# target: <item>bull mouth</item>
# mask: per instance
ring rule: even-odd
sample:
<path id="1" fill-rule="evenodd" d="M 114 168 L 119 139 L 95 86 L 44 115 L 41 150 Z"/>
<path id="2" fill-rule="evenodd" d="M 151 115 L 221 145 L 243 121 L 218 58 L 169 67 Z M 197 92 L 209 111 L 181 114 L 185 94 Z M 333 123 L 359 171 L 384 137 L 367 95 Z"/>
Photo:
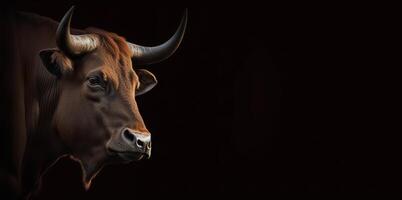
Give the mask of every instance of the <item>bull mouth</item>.
<path id="1" fill-rule="evenodd" d="M 112 157 L 119 158 L 124 161 L 129 161 L 127 162 L 134 161 L 139 161 L 148 156 L 146 155 L 148 154 L 140 152 L 124 151 L 120 151 L 109 148 L 107 148 L 107 150 L 108 154 L 112 156 Z"/>

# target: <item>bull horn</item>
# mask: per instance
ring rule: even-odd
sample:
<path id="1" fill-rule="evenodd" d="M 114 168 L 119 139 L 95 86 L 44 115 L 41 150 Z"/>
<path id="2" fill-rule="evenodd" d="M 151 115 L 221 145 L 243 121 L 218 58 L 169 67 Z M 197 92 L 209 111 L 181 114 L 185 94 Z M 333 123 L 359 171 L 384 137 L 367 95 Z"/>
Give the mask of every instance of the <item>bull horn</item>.
<path id="1" fill-rule="evenodd" d="M 141 46 L 136 44 L 128 43 L 132 54 L 133 61 L 135 64 L 142 65 L 155 63 L 160 62 L 166 59 L 172 55 L 176 51 L 180 44 L 183 38 L 185 31 L 187 23 L 187 9 L 186 9 L 182 18 L 179 26 L 174 35 L 168 40 L 164 43 L 160 45 L 152 47 Z"/>
<path id="2" fill-rule="evenodd" d="M 65 53 L 71 56 L 78 55 L 94 50 L 99 44 L 99 39 L 96 35 L 92 34 L 76 35 L 70 35 L 70 24 L 72 16 L 74 9 L 73 5 L 64 16 L 58 26 L 56 33 L 56 43 L 59 49 Z"/>

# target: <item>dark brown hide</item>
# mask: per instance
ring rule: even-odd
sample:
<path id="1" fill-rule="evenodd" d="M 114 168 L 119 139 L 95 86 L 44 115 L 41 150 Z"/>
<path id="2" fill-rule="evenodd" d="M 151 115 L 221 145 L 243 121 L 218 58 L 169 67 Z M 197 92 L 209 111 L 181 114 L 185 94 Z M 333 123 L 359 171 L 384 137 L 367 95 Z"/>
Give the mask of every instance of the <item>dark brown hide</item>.
<path id="1" fill-rule="evenodd" d="M 18 40 L 9 41 L 8 46 L 15 51 L 11 55 L 19 57 L 14 58 L 10 57 L 10 64 L 14 66 L 13 72 L 7 73 L 20 93 L 16 94 L 10 91 L 10 95 L 21 101 L 15 102 L 7 113 L 16 113 L 13 122 L 26 122 L 15 126 L 14 133 L 8 133 L 14 137 L 12 141 L 19 142 L 12 145 L 18 149 L 7 149 L 6 153 L 12 155 L 10 165 L 2 164 L 1 174 L 0 178 L 11 185 L 7 190 L 14 194 L 19 193 L 26 198 L 30 197 L 32 193 L 40 184 L 40 178 L 43 174 L 58 158 L 67 155 L 80 162 L 83 170 L 85 187 L 89 187 L 91 180 L 105 164 L 115 162 L 125 162 L 142 159 L 144 152 L 135 152 L 126 144 L 122 144 L 121 134 L 124 129 L 149 138 L 149 133 L 138 110 L 135 96 L 146 92 L 157 83 L 153 74 L 145 70 L 139 70 L 138 76 L 132 65 L 130 51 L 125 40 L 118 35 L 97 29 L 77 30 L 72 30 L 72 34 L 94 33 L 99 36 L 101 43 L 94 51 L 77 56 L 69 56 L 57 48 L 55 36 L 58 23 L 50 19 L 33 14 L 25 13 L 10 13 L 10 22 L 5 22 L 9 27 L 10 35 L 14 35 Z M 2 161 L 8 162 L 5 156 Z"/>

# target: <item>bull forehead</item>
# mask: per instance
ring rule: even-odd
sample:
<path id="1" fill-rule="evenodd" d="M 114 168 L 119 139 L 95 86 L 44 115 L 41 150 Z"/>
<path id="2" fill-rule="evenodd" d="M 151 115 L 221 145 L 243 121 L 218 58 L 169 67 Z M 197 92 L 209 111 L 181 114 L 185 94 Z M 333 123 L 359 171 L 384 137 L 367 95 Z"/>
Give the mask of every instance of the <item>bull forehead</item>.
<path id="1" fill-rule="evenodd" d="M 101 49 L 97 49 L 83 57 L 82 61 L 80 64 L 82 68 L 82 72 L 81 75 L 85 78 L 88 74 L 95 73 L 101 73 L 102 77 L 113 85 L 115 89 L 120 89 L 124 90 L 131 89 L 135 84 L 137 88 L 140 80 L 132 67 L 131 58 L 126 58 L 123 56 L 116 57 L 109 54 L 105 51 Z"/>

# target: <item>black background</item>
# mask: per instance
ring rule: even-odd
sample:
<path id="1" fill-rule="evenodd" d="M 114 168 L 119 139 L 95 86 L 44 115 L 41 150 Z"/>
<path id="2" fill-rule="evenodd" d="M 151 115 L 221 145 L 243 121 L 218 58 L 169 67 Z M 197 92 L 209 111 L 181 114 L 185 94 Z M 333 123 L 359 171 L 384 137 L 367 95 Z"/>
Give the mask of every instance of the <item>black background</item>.
<path id="1" fill-rule="evenodd" d="M 95 178 L 91 189 L 85 192 L 81 184 L 80 165 L 68 159 L 61 160 L 45 175 L 38 199 L 121 199 L 125 197 L 139 198 L 168 197 L 194 197 L 213 194 L 226 195 L 248 194 L 269 196 L 278 192 L 311 192 L 334 196 L 338 193 L 359 192 L 363 193 L 382 192 L 389 194 L 400 191 L 402 187 L 396 154 L 400 151 L 396 140 L 383 136 L 390 131 L 381 122 L 387 115 L 380 113 L 388 107 L 379 100 L 386 97 L 381 73 L 385 71 L 379 57 L 382 50 L 378 48 L 377 32 L 387 25 L 378 26 L 378 11 L 361 12 L 365 7 L 357 7 L 326 5 L 309 5 L 261 6 L 228 6 L 196 8 L 189 7 L 189 18 L 187 31 L 182 44 L 174 56 L 164 62 L 146 67 L 158 77 L 159 84 L 155 89 L 137 99 L 141 113 L 153 138 L 153 154 L 151 159 L 140 163 L 108 166 Z M 16 8 L 59 20 L 73 3 L 77 5 L 72 24 L 74 28 L 96 27 L 117 33 L 132 42 L 144 45 L 157 45 L 170 37 L 178 25 L 184 6 L 164 8 L 136 6 L 128 3 L 84 3 L 64 1 L 15 2 Z"/>

